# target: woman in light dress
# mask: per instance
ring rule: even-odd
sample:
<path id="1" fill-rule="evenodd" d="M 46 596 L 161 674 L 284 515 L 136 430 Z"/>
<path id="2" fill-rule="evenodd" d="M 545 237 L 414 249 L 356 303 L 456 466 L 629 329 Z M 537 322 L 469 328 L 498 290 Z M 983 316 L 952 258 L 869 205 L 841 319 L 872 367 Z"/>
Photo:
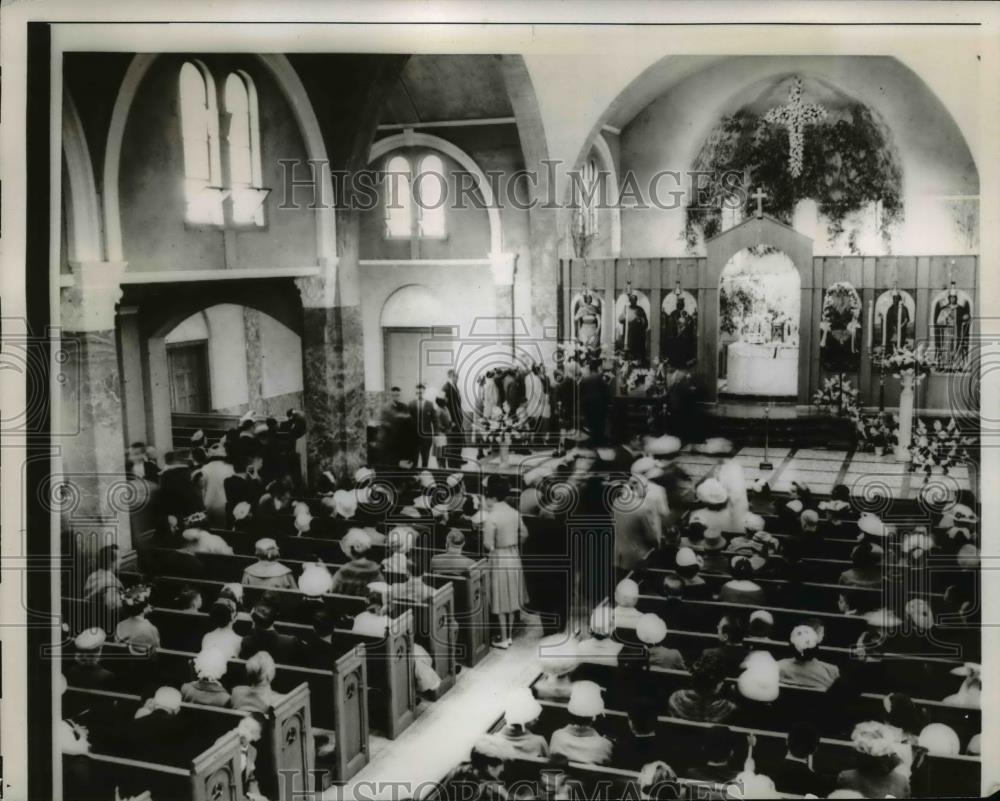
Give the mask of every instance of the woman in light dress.
<path id="1" fill-rule="evenodd" d="M 510 490 L 508 482 L 500 476 L 491 476 L 488 482 L 485 497 L 486 513 L 483 526 L 483 545 L 488 555 L 491 597 L 491 610 L 499 619 L 500 638 L 492 643 L 494 647 L 505 649 L 512 645 L 511 628 L 514 615 L 520 611 L 526 600 L 522 564 L 518 548 L 527 536 L 527 530 L 520 518 L 520 513 L 505 502 Z"/>

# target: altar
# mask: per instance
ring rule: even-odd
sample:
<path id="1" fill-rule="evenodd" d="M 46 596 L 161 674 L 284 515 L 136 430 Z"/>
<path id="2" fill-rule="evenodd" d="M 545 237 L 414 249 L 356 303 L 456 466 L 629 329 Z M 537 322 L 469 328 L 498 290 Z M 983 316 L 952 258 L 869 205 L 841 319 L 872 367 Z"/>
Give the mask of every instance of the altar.
<path id="1" fill-rule="evenodd" d="M 779 344 L 753 344 L 746 342 L 734 342 L 727 346 L 727 360 L 726 393 L 738 395 L 783 396 L 795 396 L 798 391 L 798 347 Z"/>

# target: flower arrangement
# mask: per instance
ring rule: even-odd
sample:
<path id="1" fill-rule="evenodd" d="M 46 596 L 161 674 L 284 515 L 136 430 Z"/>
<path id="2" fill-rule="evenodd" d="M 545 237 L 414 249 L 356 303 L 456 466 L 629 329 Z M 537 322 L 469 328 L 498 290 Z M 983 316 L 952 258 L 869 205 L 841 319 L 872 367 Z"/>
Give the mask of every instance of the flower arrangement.
<path id="1" fill-rule="evenodd" d="M 846 416 L 854 419 L 860 414 L 860 406 L 858 398 L 858 390 L 854 388 L 849 379 L 843 379 L 838 375 L 826 379 L 821 389 L 817 390 L 813 397 L 813 404 L 817 406 L 825 406 L 839 416 Z"/>
<path id="2" fill-rule="evenodd" d="M 893 726 L 877 721 L 868 721 L 857 724 L 852 732 L 851 739 L 856 750 L 862 754 L 873 757 L 899 757 L 904 744 L 901 730 Z"/>
<path id="3" fill-rule="evenodd" d="M 919 344 L 914 350 L 908 342 L 907 344 L 888 353 L 879 348 L 873 351 L 873 359 L 876 365 L 893 374 L 896 378 L 911 377 L 918 381 L 930 372 L 931 360 L 924 344 Z"/>
<path id="4" fill-rule="evenodd" d="M 509 405 L 505 403 L 500 406 L 494 407 L 490 416 L 480 421 L 480 426 L 484 440 L 494 445 L 508 445 L 515 441 L 519 441 L 527 435 L 528 423 L 525 406 L 521 405 L 518 409 L 512 412 Z"/>
<path id="5" fill-rule="evenodd" d="M 595 360 L 603 361 L 610 357 L 608 345 L 588 345 L 577 340 L 569 340 L 556 345 L 553 356 L 556 369 L 563 369 L 566 364 L 574 364 L 580 366 L 586 365 Z"/>
<path id="6" fill-rule="evenodd" d="M 968 448 L 974 444 L 974 439 L 962 433 L 953 417 L 945 424 L 939 419 L 934 421 L 929 427 L 923 418 L 917 420 L 914 431 L 913 441 L 910 447 L 911 463 L 911 470 L 925 472 L 925 482 L 936 468 L 940 468 L 942 473 L 947 475 L 952 467 L 971 460 Z"/>
<path id="7" fill-rule="evenodd" d="M 878 452 L 895 446 L 898 436 L 898 422 L 895 415 L 889 414 L 880 414 L 865 415 L 859 413 L 854 420 L 858 439 L 858 449 Z"/>

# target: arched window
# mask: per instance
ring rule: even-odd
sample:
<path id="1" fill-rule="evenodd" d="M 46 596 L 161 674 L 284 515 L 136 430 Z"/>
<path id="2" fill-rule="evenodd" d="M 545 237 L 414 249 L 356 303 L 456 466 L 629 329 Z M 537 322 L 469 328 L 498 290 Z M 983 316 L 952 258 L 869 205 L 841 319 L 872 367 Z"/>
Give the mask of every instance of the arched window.
<path id="1" fill-rule="evenodd" d="M 600 175 L 596 159 L 590 158 L 581 167 L 579 184 L 574 184 L 576 195 L 576 230 L 579 234 L 590 237 L 595 237 L 598 232 L 598 205 L 600 201 L 601 188 L 599 182 Z"/>
<path id="2" fill-rule="evenodd" d="M 412 222 L 411 170 L 409 160 L 398 154 L 387 162 L 385 170 L 385 193 L 384 197 L 385 219 L 386 237 L 411 237 L 413 228 Z"/>
<path id="3" fill-rule="evenodd" d="M 442 238 L 446 236 L 445 215 L 444 206 L 446 199 L 446 188 L 444 166 L 440 157 L 432 153 L 423 157 L 420 163 L 415 188 L 418 194 L 418 215 L 420 236 L 431 238 Z"/>
<path id="4" fill-rule="evenodd" d="M 263 208 L 259 122 L 257 96 L 253 81 L 241 71 L 232 73 L 226 79 L 224 100 L 228 123 L 227 132 L 229 183 L 231 190 L 233 223 L 264 225 Z"/>
<path id="5" fill-rule="evenodd" d="M 223 220 L 218 120 L 215 84 L 208 70 L 198 62 L 185 62 L 180 71 L 179 84 L 180 111 L 184 160 L 186 219 L 192 223 L 221 225 Z"/>

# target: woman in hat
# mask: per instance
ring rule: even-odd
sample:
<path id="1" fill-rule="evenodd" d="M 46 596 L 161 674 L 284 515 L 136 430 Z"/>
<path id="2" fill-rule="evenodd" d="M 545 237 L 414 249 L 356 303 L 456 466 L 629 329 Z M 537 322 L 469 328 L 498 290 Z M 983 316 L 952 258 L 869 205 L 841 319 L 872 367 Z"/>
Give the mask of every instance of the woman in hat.
<path id="1" fill-rule="evenodd" d="M 513 758 L 526 757 L 547 758 L 549 754 L 548 745 L 544 737 L 533 733 L 529 730 L 530 724 L 537 720 L 541 713 L 542 707 L 532 694 L 530 688 L 517 688 L 508 698 L 504 713 L 505 725 L 501 731 L 492 736 L 499 746 L 509 750 Z"/>
<path id="2" fill-rule="evenodd" d="M 340 544 L 342 551 L 350 561 L 339 567 L 333 577 L 331 592 L 336 593 L 361 596 L 368 596 L 368 585 L 373 582 L 384 582 L 385 579 L 377 563 L 369 559 L 367 555 L 371 547 L 371 538 L 364 529 L 352 528 L 342 538 Z"/>
<path id="3" fill-rule="evenodd" d="M 296 582 L 291 569 L 277 561 L 281 553 L 274 539 L 268 538 L 262 538 L 255 543 L 255 554 L 257 561 L 245 568 L 242 578 L 242 584 L 255 587 L 261 587 L 267 589 L 296 589 Z"/>
<path id="4" fill-rule="evenodd" d="M 238 657 L 242 640 L 241 636 L 234 631 L 233 625 L 237 615 L 237 603 L 229 597 L 223 597 L 219 597 L 208 609 L 209 620 L 213 623 L 213 629 L 204 635 L 201 642 L 201 650 L 214 650 L 224 654 L 229 658 L 233 659 Z"/>
<path id="5" fill-rule="evenodd" d="M 538 666 L 542 674 L 533 686 L 535 694 L 539 699 L 565 701 L 570 698 L 572 682 L 568 676 L 580 665 L 579 652 L 579 643 L 573 639 L 568 639 L 565 635 L 557 634 L 548 637 L 540 641 L 538 646 L 539 660 Z"/>
<path id="6" fill-rule="evenodd" d="M 646 613 L 641 616 L 636 626 L 636 635 L 640 642 L 646 646 L 649 666 L 675 670 L 687 670 L 684 658 L 680 651 L 666 646 L 666 639 L 668 632 L 667 624 L 657 615 L 652 613 Z"/>
<path id="7" fill-rule="evenodd" d="M 563 754 L 572 762 L 580 762 L 594 764 L 608 764 L 611 759 L 613 747 L 611 741 L 598 733 L 594 726 L 596 718 L 604 714 L 603 688 L 591 681 L 579 681 L 573 683 L 567 709 L 570 719 L 570 723 L 554 732 L 551 737 L 549 750 L 553 754 Z"/>
<path id="8" fill-rule="evenodd" d="M 236 522 L 235 509 L 239 504 L 244 503 L 252 510 L 264 492 L 263 484 L 256 475 L 251 473 L 251 461 L 256 455 L 252 448 L 242 446 L 234 453 L 230 450 L 230 459 L 234 472 L 223 480 L 223 485 L 226 498 L 225 511 L 227 522 L 230 527 L 235 527 Z"/>
<path id="9" fill-rule="evenodd" d="M 675 568 L 673 573 L 669 574 L 664 578 L 663 587 L 664 594 L 668 596 L 680 596 L 687 599 L 698 600 L 713 600 L 712 587 L 699 575 L 702 564 L 701 558 L 691 548 L 680 548 L 675 557 Z"/>
<path id="10" fill-rule="evenodd" d="M 732 513 L 728 506 L 728 494 L 725 488 L 716 478 L 709 475 L 696 486 L 695 493 L 697 502 L 699 506 L 689 517 L 689 522 L 697 522 L 702 524 L 706 530 L 716 530 L 720 532 L 734 530 L 732 519 Z"/>
<path id="11" fill-rule="evenodd" d="M 737 712 L 737 706 L 722 695 L 724 679 L 723 664 L 714 654 L 704 653 L 695 662 L 691 670 L 691 688 L 677 690 L 671 694 L 668 703 L 669 714 L 674 717 L 701 722 L 718 723 L 729 719 Z"/>
<path id="12" fill-rule="evenodd" d="M 95 568 L 88 576 L 84 584 L 83 595 L 85 600 L 93 602 L 107 610 L 113 610 L 119 607 L 124 587 L 118 577 L 117 572 L 119 567 L 118 546 L 114 544 L 110 544 L 103 547 L 97 552 Z"/>
<path id="13" fill-rule="evenodd" d="M 613 610 L 609 605 L 603 604 L 593 610 L 590 621 L 590 637 L 580 642 L 579 647 L 579 654 L 581 661 L 592 664 L 601 664 L 614 667 L 619 665 L 619 659 L 625 644 L 612 636 L 615 628 Z"/>
<path id="14" fill-rule="evenodd" d="M 234 709 L 251 710 L 267 714 L 270 708 L 280 702 L 284 696 L 272 689 L 271 685 L 276 675 L 276 663 L 268 652 L 261 651 L 248 658 L 245 668 L 247 684 L 234 687 L 232 691 L 231 704 Z"/>
<path id="15" fill-rule="evenodd" d="M 795 656 L 783 658 L 779 663 L 780 676 L 783 683 L 817 689 L 826 690 L 836 681 L 840 674 L 838 666 L 821 661 L 817 657 L 820 640 L 819 634 L 812 626 L 800 625 L 793 629 L 789 641 Z"/>
<path id="16" fill-rule="evenodd" d="M 459 764 L 442 780 L 439 790 L 439 797 L 445 799 L 473 798 L 477 801 L 493 801 L 507 798 L 507 792 L 502 782 L 505 766 L 505 757 L 491 738 L 483 736 L 474 745 L 470 754 L 470 759 Z"/>
<path id="17" fill-rule="evenodd" d="M 749 509 L 747 486 L 742 465 L 734 458 L 736 449 L 732 442 L 723 438 L 713 438 L 706 441 L 702 451 L 717 458 L 717 463 L 710 474 L 721 486 L 726 494 L 726 509 L 729 514 L 728 525 L 724 526 L 724 530 L 738 530 L 741 522 Z"/>
<path id="18" fill-rule="evenodd" d="M 721 587 L 718 598 L 719 602 L 756 606 L 762 606 L 766 604 L 766 598 L 763 588 L 752 580 L 754 576 L 754 570 L 750 559 L 743 556 L 736 556 L 731 560 L 730 571 L 732 578 Z"/>
<path id="19" fill-rule="evenodd" d="M 906 777 L 895 769 L 902 763 L 901 751 L 904 747 L 899 730 L 876 721 L 866 721 L 855 726 L 851 738 L 857 753 L 857 768 L 841 771 L 836 778 L 836 788 L 858 791 L 863 798 L 883 798 L 890 796 L 897 798 L 910 798 L 910 785 Z"/>
<path id="20" fill-rule="evenodd" d="M 851 555 L 852 567 L 842 572 L 838 581 L 839 585 L 858 587 L 878 587 L 882 585 L 883 573 L 882 562 L 883 552 L 882 548 L 869 542 L 862 542 L 853 549 Z"/>
<path id="21" fill-rule="evenodd" d="M 408 559 L 407 555 L 416 543 L 417 533 L 411 526 L 397 526 L 388 532 L 386 539 L 386 547 L 389 554 L 381 561 L 381 569 L 391 579 L 398 576 L 395 580 L 403 580 L 408 571 Z"/>
<path id="22" fill-rule="evenodd" d="M 631 579 L 623 579 L 615 588 L 614 624 L 616 628 L 634 629 L 642 615 L 636 608 L 640 595 L 638 583 Z"/>
<path id="23" fill-rule="evenodd" d="M 965 677 L 958 692 L 950 695 L 943 699 L 943 703 L 980 709 L 980 700 L 982 685 L 981 675 L 982 671 L 981 665 L 974 663 L 965 663 L 964 665 L 952 670 L 952 675 Z"/>
<path id="24" fill-rule="evenodd" d="M 151 587 L 141 584 L 130 587 L 121 594 L 121 614 L 123 619 L 116 625 L 115 638 L 119 642 L 134 645 L 136 650 L 144 652 L 158 649 L 160 645 L 160 635 L 156 626 L 144 617 L 150 610 Z"/>
<path id="25" fill-rule="evenodd" d="M 229 654 L 213 649 L 200 651 L 193 661 L 193 666 L 198 680 L 182 684 L 181 691 L 183 702 L 208 706 L 227 707 L 230 702 L 230 695 L 220 681 L 227 671 Z"/>
<path id="26" fill-rule="evenodd" d="M 506 499 L 510 492 L 509 484 L 502 477 L 494 476 L 489 479 L 486 490 L 486 515 L 483 527 L 483 546 L 488 556 L 488 568 L 490 579 L 490 598 L 491 610 L 498 618 L 500 633 L 499 639 L 492 644 L 498 648 L 509 648 L 512 643 L 511 630 L 513 619 L 526 602 L 523 571 L 520 555 L 520 546 L 527 537 L 527 531 L 516 509 L 507 504 Z"/>
<path id="27" fill-rule="evenodd" d="M 774 703 L 780 694 L 780 667 L 769 651 L 758 650 L 750 652 L 743 664 L 743 671 L 737 680 L 737 689 L 742 699 L 740 703 L 740 720 L 749 726 L 765 725 L 774 716 Z"/>

